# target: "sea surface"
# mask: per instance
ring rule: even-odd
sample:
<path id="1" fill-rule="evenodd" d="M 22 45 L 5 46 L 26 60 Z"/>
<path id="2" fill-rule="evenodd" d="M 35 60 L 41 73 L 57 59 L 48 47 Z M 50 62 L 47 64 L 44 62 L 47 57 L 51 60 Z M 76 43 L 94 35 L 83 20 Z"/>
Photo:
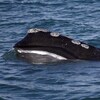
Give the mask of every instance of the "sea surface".
<path id="1" fill-rule="evenodd" d="M 100 0 L 0 0 L 0 100 L 100 100 L 100 62 L 98 61 L 68 61 L 52 63 L 42 64 L 35 64 L 27 62 L 17 58 L 13 49 L 14 44 L 23 38 L 27 33 L 28 29 L 33 28 L 45 28 L 51 31 L 60 32 L 60 33 L 77 40 L 83 41 L 97 47 L 100 47 Z"/>

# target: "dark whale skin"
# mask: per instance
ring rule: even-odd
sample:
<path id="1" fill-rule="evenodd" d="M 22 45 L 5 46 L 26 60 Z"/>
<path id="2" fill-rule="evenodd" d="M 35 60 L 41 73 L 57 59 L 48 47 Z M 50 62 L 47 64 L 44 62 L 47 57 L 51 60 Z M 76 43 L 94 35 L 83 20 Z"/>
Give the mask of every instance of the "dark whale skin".
<path id="1" fill-rule="evenodd" d="M 58 33 L 48 32 L 50 31 L 45 31 L 38 29 L 33 29 L 33 31 L 29 31 L 27 35 L 20 41 L 15 44 L 14 47 L 17 53 L 18 53 L 17 51 L 18 49 L 27 50 L 40 50 L 50 52 L 61 56 L 67 59 L 70 59 L 74 60 L 78 59 L 83 60 L 100 60 L 100 49 L 95 47 L 79 41 L 74 40 L 66 36 L 64 36 Z"/>

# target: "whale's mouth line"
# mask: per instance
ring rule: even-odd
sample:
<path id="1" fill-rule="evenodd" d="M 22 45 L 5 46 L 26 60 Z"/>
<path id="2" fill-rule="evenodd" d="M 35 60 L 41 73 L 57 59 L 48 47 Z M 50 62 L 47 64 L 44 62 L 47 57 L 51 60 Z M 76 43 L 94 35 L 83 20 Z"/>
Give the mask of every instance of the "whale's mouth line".
<path id="1" fill-rule="evenodd" d="M 44 56 L 50 56 L 59 60 L 66 60 L 68 59 L 64 57 L 57 54 L 46 51 L 40 50 L 28 50 L 18 49 L 17 52 L 21 54 L 25 53 L 26 54 L 36 54 Z"/>

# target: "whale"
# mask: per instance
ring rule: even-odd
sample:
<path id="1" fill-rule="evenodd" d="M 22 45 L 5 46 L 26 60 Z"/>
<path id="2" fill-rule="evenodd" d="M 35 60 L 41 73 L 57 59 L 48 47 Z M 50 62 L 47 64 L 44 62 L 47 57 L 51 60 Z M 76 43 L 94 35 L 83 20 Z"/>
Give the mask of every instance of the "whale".
<path id="1" fill-rule="evenodd" d="M 31 29 L 29 29 L 26 36 L 21 40 L 17 42 L 14 46 L 14 48 L 16 52 L 17 56 L 18 56 L 22 58 L 28 59 L 29 61 L 38 62 L 47 62 L 51 61 L 66 60 L 98 60 L 96 61 L 100 60 L 100 48 L 97 48 L 93 46 L 83 42 L 70 38 L 69 37 L 62 34 L 56 32 L 52 32 L 45 29 L 33 28 Z"/>

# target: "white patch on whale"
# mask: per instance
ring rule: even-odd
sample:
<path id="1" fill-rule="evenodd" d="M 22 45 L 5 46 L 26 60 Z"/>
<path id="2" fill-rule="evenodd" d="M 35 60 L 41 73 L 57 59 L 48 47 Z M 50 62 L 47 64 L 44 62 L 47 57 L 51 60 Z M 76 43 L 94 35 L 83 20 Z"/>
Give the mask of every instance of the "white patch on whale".
<path id="1" fill-rule="evenodd" d="M 34 29 L 30 29 L 29 28 L 28 33 L 36 33 L 41 31 L 44 32 L 49 32 L 45 29 L 44 29 L 32 28 Z"/>
<path id="2" fill-rule="evenodd" d="M 27 53 L 31 54 L 31 53 L 35 54 L 44 55 L 45 56 L 46 55 L 50 56 L 59 60 L 67 60 L 67 58 L 61 56 L 50 52 L 38 50 L 24 50 L 20 49 L 16 51 L 19 53 Z"/>
<path id="3" fill-rule="evenodd" d="M 82 44 L 78 41 L 74 40 L 70 41 L 74 44 L 78 45 Z"/>
<path id="4" fill-rule="evenodd" d="M 85 44 L 81 44 L 82 47 L 86 49 L 89 49 L 89 46 Z"/>
<path id="5" fill-rule="evenodd" d="M 60 34 L 55 32 L 50 33 L 50 35 L 54 37 L 59 37 Z"/>

